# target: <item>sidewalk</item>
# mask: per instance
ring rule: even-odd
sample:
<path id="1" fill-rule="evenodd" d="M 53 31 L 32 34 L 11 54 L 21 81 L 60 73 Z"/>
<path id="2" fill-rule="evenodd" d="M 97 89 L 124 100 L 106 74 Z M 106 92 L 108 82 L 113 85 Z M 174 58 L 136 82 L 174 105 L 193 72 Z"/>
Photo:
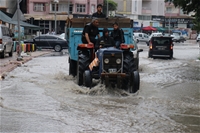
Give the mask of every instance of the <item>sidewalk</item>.
<path id="1" fill-rule="evenodd" d="M 196 40 L 193 40 L 189 39 L 191 40 L 186 40 L 185 43 L 197 44 Z"/>
<path id="2" fill-rule="evenodd" d="M 7 55 L 4 59 L 0 59 L 0 80 L 4 79 L 8 72 L 12 71 L 13 70 L 17 67 L 19 67 L 23 64 L 29 61 L 29 60 L 33 60 L 32 59 L 37 57 L 40 56 L 50 53 L 52 52 L 50 51 L 46 50 L 48 51 L 38 51 L 26 53 L 23 54 L 22 52 L 22 61 L 17 61 L 17 58 L 18 56 L 16 52 L 13 53 L 13 57 L 8 57 Z"/>

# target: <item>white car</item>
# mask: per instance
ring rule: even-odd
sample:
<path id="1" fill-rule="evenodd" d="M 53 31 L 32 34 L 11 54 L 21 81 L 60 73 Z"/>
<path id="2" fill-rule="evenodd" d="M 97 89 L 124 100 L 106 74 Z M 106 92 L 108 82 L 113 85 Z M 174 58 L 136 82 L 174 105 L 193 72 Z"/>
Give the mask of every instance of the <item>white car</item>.
<path id="1" fill-rule="evenodd" d="M 138 44 L 138 42 L 144 42 L 148 43 L 149 41 L 149 36 L 147 34 L 143 33 L 134 33 L 134 36 Z"/>
<path id="2" fill-rule="evenodd" d="M 196 39 L 197 43 L 198 42 L 200 41 L 200 34 L 199 34 Z"/>

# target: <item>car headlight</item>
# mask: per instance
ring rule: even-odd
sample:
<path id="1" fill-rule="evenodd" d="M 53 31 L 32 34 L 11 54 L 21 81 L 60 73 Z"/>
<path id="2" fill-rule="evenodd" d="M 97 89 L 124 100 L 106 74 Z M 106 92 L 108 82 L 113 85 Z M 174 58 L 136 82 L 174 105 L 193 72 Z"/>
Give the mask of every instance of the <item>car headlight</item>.
<path id="1" fill-rule="evenodd" d="M 109 63 L 109 59 L 107 57 L 105 60 L 104 58 L 104 63 L 107 64 Z"/>
<path id="2" fill-rule="evenodd" d="M 121 64 L 121 59 L 116 59 L 116 63 L 119 64 Z"/>

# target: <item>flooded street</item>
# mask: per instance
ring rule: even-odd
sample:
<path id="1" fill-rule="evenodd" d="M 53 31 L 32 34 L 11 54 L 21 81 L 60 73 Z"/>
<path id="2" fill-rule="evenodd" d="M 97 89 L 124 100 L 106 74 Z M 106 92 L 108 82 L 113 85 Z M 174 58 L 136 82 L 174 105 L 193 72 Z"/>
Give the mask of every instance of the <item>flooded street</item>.
<path id="1" fill-rule="evenodd" d="M 130 132 L 142 132 L 155 133 L 166 132 L 196 133 L 200 132 L 200 61 L 195 61 L 199 56 L 199 49 L 197 45 L 188 46 L 174 45 L 174 59 L 170 60 L 166 59 L 155 59 L 147 58 L 147 46 L 144 44 L 138 44 L 139 48 L 145 49 L 140 54 L 140 90 L 135 94 L 130 94 L 122 90 L 106 88 L 98 81 L 94 81 L 97 85 L 91 89 L 85 87 L 81 87 L 76 84 L 76 79 L 68 75 L 69 71 L 68 64 L 68 55 L 56 56 L 46 56 L 35 58 L 12 71 L 8 75 L 3 81 L 0 81 L 0 112 L 1 116 L 0 127 L 0 132 L 57 132 L 61 133 L 68 132 Z"/>

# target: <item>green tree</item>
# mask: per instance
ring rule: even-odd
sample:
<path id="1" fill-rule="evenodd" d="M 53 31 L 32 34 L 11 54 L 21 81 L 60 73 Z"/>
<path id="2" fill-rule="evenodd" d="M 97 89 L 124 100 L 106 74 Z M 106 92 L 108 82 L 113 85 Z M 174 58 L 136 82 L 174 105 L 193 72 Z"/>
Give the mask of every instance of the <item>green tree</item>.
<path id="1" fill-rule="evenodd" d="M 165 2 L 169 2 L 174 4 L 176 8 L 177 7 L 180 7 L 183 11 L 184 13 L 189 14 L 190 12 L 194 12 L 195 14 L 192 16 L 195 17 L 194 23 L 194 27 L 193 28 L 199 32 L 200 30 L 200 3 L 199 5 L 200 1 L 198 0 L 165 0 Z"/>
<path id="2" fill-rule="evenodd" d="M 103 11 L 106 15 L 107 13 L 107 1 L 108 1 L 108 9 L 109 11 L 113 11 L 117 10 L 117 8 L 118 4 L 112 0 L 105 0 L 104 0 L 103 7 Z"/>

